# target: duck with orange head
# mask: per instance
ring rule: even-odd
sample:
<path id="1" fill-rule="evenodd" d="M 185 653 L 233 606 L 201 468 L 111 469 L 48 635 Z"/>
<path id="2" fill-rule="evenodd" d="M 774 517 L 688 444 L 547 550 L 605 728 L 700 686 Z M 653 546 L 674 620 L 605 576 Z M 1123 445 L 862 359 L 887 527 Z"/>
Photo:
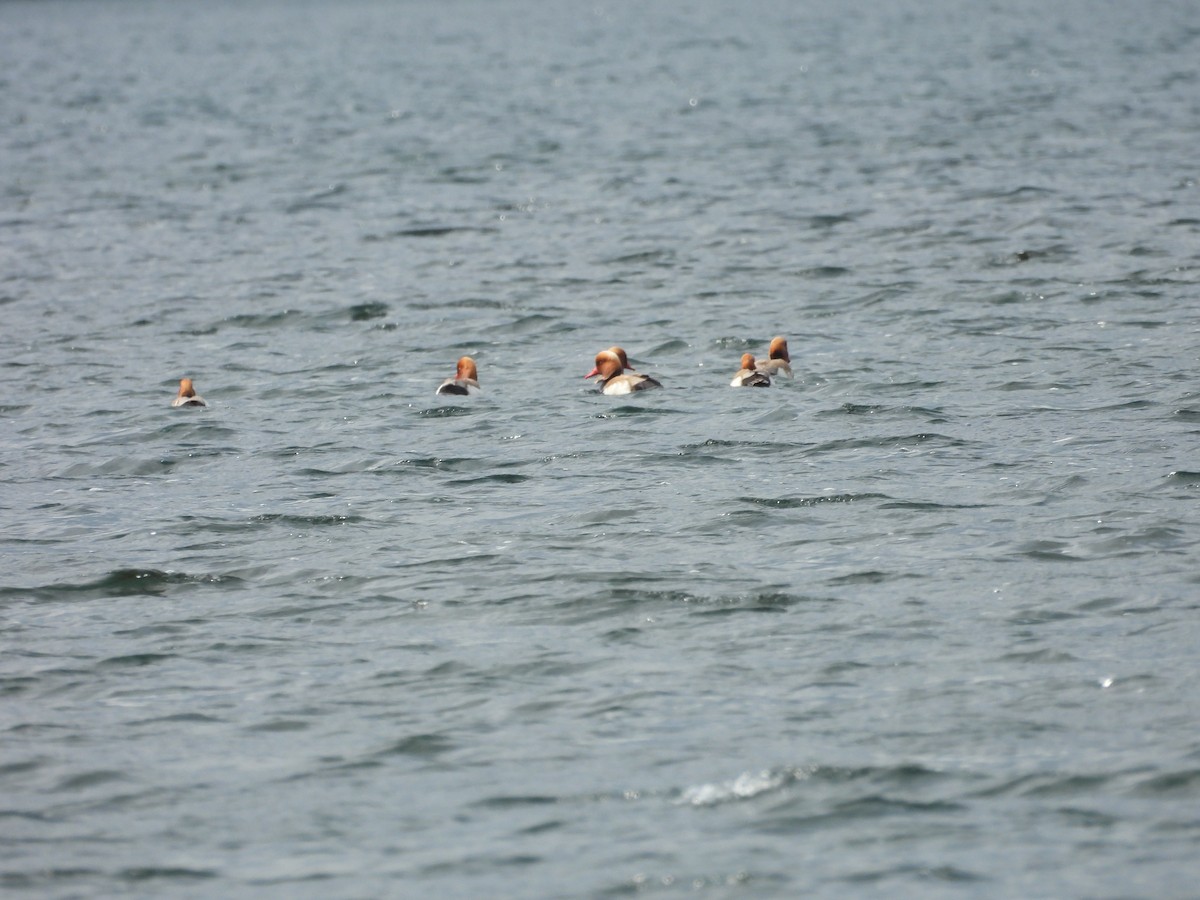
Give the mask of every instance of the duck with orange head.
<path id="1" fill-rule="evenodd" d="M 608 395 L 622 395 L 644 390 L 662 387 L 661 383 L 650 376 L 635 372 L 625 373 L 625 369 L 630 368 L 623 350 L 618 347 L 600 351 L 595 358 L 595 367 L 583 377 L 588 378 L 599 376 L 599 392 Z"/>
<path id="2" fill-rule="evenodd" d="M 181 379 L 177 396 L 172 400 L 172 408 L 199 407 L 205 407 L 208 405 L 204 398 L 198 395 L 195 390 L 192 379 L 187 377 Z"/>
<path id="3" fill-rule="evenodd" d="M 749 353 L 744 353 L 741 359 L 741 368 L 734 376 L 730 383 L 730 387 L 768 387 L 772 384 L 767 374 L 756 367 L 755 357 Z"/>
<path id="4" fill-rule="evenodd" d="M 463 356 L 458 360 L 455 375 L 445 379 L 437 389 L 435 394 L 442 395 L 452 395 L 469 396 L 478 395 L 482 393 L 479 383 L 476 363 L 470 356 Z"/>
<path id="5" fill-rule="evenodd" d="M 759 371 L 769 376 L 783 375 L 789 378 L 794 377 L 790 364 L 790 357 L 786 338 L 782 336 L 776 336 L 770 343 L 768 354 L 768 359 L 759 361 L 756 367 Z"/>

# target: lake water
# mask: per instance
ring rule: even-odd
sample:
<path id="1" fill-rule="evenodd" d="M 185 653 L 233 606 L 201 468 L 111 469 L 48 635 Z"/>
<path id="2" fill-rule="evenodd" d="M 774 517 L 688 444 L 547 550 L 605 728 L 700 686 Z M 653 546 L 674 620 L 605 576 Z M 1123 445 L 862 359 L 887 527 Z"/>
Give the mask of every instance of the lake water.
<path id="1" fill-rule="evenodd" d="M 1191 2 L 721 2 L 148 2 L 44 0 L 0 3 L 0 886 L 12 897 L 1123 897 L 1192 897 L 1200 874 L 1200 155 L 1200 7 Z M 629 397 L 602 397 L 580 376 L 614 342 L 665 388 Z M 762 391 L 728 387 L 742 352 L 762 354 L 773 334 L 788 336 L 796 376 Z M 461 354 L 477 358 L 483 398 L 434 397 Z M 211 402 L 205 410 L 169 408 L 183 375 Z"/>

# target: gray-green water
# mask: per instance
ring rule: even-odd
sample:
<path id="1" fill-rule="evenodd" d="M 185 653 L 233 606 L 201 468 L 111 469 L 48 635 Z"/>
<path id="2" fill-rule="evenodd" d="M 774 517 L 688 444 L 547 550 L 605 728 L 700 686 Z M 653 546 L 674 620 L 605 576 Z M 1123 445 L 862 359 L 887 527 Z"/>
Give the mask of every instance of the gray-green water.
<path id="1" fill-rule="evenodd" d="M 633 3 L 188 3 L 47 0 L 0 4 L 0 883 L 11 896 L 381 897 L 811 896 L 1184 897 L 1200 879 L 1200 703 L 1197 692 L 1200 501 L 1200 74 L 1200 9 L 1191 3 Z M 614 342 L 666 388 L 628 399 L 596 396 L 580 376 Z M 739 356 L 787 334 L 797 377 L 766 390 L 729 389 Z M 461 354 L 475 355 L 486 395 L 476 403 L 433 397 Z M 180 376 L 193 376 L 210 409 L 169 409 Z"/>

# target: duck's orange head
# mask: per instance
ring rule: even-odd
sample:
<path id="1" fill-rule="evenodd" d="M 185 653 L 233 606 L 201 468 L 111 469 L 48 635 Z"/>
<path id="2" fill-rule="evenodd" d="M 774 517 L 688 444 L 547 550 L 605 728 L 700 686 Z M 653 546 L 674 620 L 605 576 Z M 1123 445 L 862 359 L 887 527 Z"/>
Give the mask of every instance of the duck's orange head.
<path id="1" fill-rule="evenodd" d="M 632 370 L 632 366 L 630 365 L 626 351 L 619 346 L 615 345 L 607 349 L 619 358 L 623 370 Z"/>
<path id="2" fill-rule="evenodd" d="M 611 378 L 622 371 L 624 367 L 619 355 L 611 350 L 603 350 L 595 356 L 595 367 L 584 377 L 589 378 L 598 375 L 604 380 Z"/>
<path id="3" fill-rule="evenodd" d="M 478 380 L 477 367 L 475 361 L 470 356 L 463 356 L 458 360 L 456 370 L 456 379 L 463 379 Z"/>

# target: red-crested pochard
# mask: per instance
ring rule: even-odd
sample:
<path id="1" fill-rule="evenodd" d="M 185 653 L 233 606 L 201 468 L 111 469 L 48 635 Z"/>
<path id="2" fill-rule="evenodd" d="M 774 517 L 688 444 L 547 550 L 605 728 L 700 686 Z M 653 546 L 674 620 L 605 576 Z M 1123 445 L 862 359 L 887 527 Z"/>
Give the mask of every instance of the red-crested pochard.
<path id="1" fill-rule="evenodd" d="M 624 374 L 623 370 L 627 364 L 623 364 L 621 355 L 611 349 L 602 351 L 595 356 L 595 368 L 583 377 L 600 376 L 599 389 L 601 393 L 608 395 L 622 395 L 653 388 L 662 388 L 661 383 L 649 376 L 638 373 Z"/>
<path id="2" fill-rule="evenodd" d="M 730 387 L 769 387 L 771 383 L 769 376 L 763 371 L 756 369 L 754 354 L 744 353 L 741 359 L 741 367 L 730 383 Z"/>
<path id="3" fill-rule="evenodd" d="M 759 361 L 757 367 L 759 371 L 769 376 L 784 375 L 789 378 L 794 377 L 790 364 L 790 357 L 786 339 L 781 336 L 777 336 L 770 342 L 768 359 Z"/>
<path id="4" fill-rule="evenodd" d="M 482 394 L 478 379 L 476 362 L 470 356 L 463 356 L 458 360 L 455 375 L 444 380 L 435 392 L 439 395 L 459 395 L 464 396 Z"/>
<path id="5" fill-rule="evenodd" d="M 203 397 L 199 396 L 194 389 L 192 379 L 185 377 L 181 379 L 178 394 L 173 400 L 171 405 L 175 408 L 186 407 L 205 407 L 207 404 Z"/>

